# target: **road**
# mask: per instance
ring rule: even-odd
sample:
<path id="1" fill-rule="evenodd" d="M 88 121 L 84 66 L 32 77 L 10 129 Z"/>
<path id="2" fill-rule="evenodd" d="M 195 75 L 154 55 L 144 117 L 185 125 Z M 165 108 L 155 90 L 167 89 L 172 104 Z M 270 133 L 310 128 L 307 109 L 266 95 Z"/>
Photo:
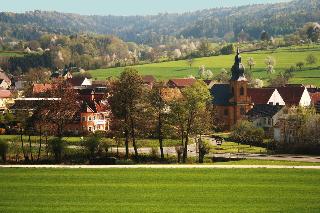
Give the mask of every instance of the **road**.
<path id="1" fill-rule="evenodd" d="M 165 165 L 159 164 L 153 165 L 0 165 L 0 169 L 3 168 L 50 168 L 73 169 L 137 169 L 141 168 L 146 169 L 257 169 L 261 168 L 268 169 L 315 169 L 319 170 L 320 166 L 290 166 L 268 165 L 201 165 L 197 164 L 193 165 L 168 164 Z"/>

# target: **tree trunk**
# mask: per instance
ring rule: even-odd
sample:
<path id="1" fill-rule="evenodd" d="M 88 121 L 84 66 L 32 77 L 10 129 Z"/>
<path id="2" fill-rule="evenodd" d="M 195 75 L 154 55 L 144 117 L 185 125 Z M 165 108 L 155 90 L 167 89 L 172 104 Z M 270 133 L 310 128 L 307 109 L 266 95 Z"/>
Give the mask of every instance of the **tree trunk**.
<path id="1" fill-rule="evenodd" d="M 32 147 L 31 138 L 30 133 L 28 138 L 29 144 L 29 149 L 31 160 L 32 162 L 33 160 Z"/>
<path id="2" fill-rule="evenodd" d="M 28 161 L 29 160 L 27 155 L 26 154 L 24 147 L 23 136 L 22 130 L 21 128 L 20 133 L 21 146 L 23 153 L 25 162 L 26 161 Z"/>
<path id="3" fill-rule="evenodd" d="M 125 136 L 125 144 L 126 154 L 125 157 L 127 161 L 129 158 L 129 137 L 128 130 L 125 130 L 125 134 L 124 132 Z"/>
<path id="4" fill-rule="evenodd" d="M 41 125 L 40 127 L 40 131 L 39 134 L 40 132 L 39 146 L 37 160 L 38 162 L 40 159 L 41 152 L 42 142 L 42 136 Z"/>
<path id="5" fill-rule="evenodd" d="M 159 138 L 160 154 L 161 160 L 164 160 L 163 143 L 163 139 L 162 126 L 162 122 L 161 113 L 159 113 L 158 122 L 158 132 Z"/>
<path id="6" fill-rule="evenodd" d="M 132 117 L 131 118 L 131 134 L 134 150 L 136 159 L 138 156 L 138 151 L 135 138 L 135 134 L 134 121 Z"/>
<path id="7" fill-rule="evenodd" d="M 183 163 L 186 163 L 187 157 L 188 148 L 189 134 L 187 130 L 186 134 L 184 146 L 183 153 Z"/>

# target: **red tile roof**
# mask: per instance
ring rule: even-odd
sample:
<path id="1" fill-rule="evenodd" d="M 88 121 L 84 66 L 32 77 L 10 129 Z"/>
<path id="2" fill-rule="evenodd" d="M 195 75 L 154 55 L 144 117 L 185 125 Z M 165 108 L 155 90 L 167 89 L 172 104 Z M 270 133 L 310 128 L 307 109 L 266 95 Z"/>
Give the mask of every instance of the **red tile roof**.
<path id="1" fill-rule="evenodd" d="M 52 89 L 53 88 L 53 84 L 34 84 L 33 87 L 33 93 L 37 94 L 38 93 L 43 93 L 47 91 Z"/>
<path id="2" fill-rule="evenodd" d="M 11 98 L 12 96 L 12 94 L 10 90 L 0 90 L 0 98 Z"/>
<path id="3" fill-rule="evenodd" d="M 260 104 L 267 104 L 270 98 L 274 92 L 276 90 L 273 88 L 248 88 L 247 93 L 248 91 L 248 96 L 251 97 L 251 100 L 255 105 Z"/>
<path id="4" fill-rule="evenodd" d="M 311 97 L 312 103 L 312 104 L 316 104 L 320 102 L 320 92 L 317 92 L 313 93 L 309 93 Z"/>
<path id="5" fill-rule="evenodd" d="M 168 84 L 169 87 L 175 87 L 182 88 L 190 86 L 196 82 L 196 79 L 192 78 L 183 78 L 179 79 L 173 79 L 169 80 L 167 84 Z"/>

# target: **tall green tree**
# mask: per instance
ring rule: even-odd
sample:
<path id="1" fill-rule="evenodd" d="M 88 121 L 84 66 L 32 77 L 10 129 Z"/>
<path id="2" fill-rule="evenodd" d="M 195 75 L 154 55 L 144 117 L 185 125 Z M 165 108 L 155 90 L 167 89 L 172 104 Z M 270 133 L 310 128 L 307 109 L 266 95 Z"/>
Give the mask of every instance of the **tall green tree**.
<path id="1" fill-rule="evenodd" d="M 141 108 L 141 104 L 144 88 L 142 79 L 137 70 L 130 68 L 126 68 L 121 74 L 118 80 L 113 83 L 111 91 L 110 103 L 112 111 L 116 119 L 123 120 L 125 141 L 126 151 L 126 159 L 130 158 L 129 157 L 129 139 L 131 136 L 136 158 L 138 155 L 138 151 L 136 143 L 136 119 Z"/>
<path id="2" fill-rule="evenodd" d="M 204 110 L 211 99 L 210 93 L 205 83 L 201 81 L 197 81 L 193 85 L 182 90 L 182 94 L 183 98 L 180 100 L 174 101 L 171 105 L 171 110 L 172 116 L 175 121 L 174 121 L 180 132 L 183 146 L 184 147 L 183 152 L 183 163 L 185 163 L 187 158 L 187 154 L 190 134 L 194 133 L 196 119 L 199 118 L 200 114 Z"/>

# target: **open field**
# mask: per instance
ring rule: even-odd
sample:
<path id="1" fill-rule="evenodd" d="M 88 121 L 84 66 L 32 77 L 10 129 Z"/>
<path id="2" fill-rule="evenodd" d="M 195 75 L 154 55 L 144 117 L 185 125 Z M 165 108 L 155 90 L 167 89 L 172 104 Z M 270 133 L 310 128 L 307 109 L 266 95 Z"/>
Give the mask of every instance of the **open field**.
<path id="1" fill-rule="evenodd" d="M 280 169 L 108 169 L 104 170 L 84 169 L 9 169 L 0 168 L 0 184 L 1 188 L 0 199 L 0 212 L 128 212 L 266 212 L 318 212 L 320 207 L 320 179 L 320 170 Z"/>
<path id="2" fill-rule="evenodd" d="M 0 57 L 19 57 L 24 55 L 26 53 L 22 52 L 16 52 L 4 51 L 0 51 Z"/>
<path id="3" fill-rule="evenodd" d="M 239 160 L 224 162 L 214 162 L 213 165 L 270 165 L 289 166 L 320 166 L 320 163 L 314 162 L 308 162 L 296 161 L 278 160 L 270 160 L 252 159 L 241 159 L 243 160 Z"/>
<path id="4" fill-rule="evenodd" d="M 305 66 L 302 71 L 297 71 L 294 78 L 292 79 L 291 83 L 297 83 L 312 84 L 320 86 L 320 46 L 304 46 L 302 47 L 296 47 L 280 48 L 274 51 L 259 51 L 247 53 L 242 53 L 243 62 L 245 65 L 249 57 L 253 57 L 256 63 L 256 65 L 253 70 L 254 76 L 265 81 L 270 77 L 265 70 L 265 60 L 267 56 L 271 56 L 276 59 L 276 63 L 275 67 L 276 73 L 271 75 L 271 77 L 295 64 L 300 61 L 305 61 L 306 56 L 311 53 L 318 57 L 318 61 L 317 64 Z M 201 65 L 205 65 L 209 69 L 213 71 L 214 75 L 220 74 L 222 68 L 229 70 L 234 62 L 234 55 L 222 55 L 220 56 L 202 58 L 197 58 L 191 68 L 188 66 L 185 60 L 168 62 L 150 64 L 134 66 L 139 72 L 142 75 L 154 75 L 159 80 L 167 80 L 171 78 L 187 77 L 191 75 L 196 76 L 198 75 L 198 69 Z M 91 70 L 90 72 L 94 78 L 103 79 L 112 76 L 117 76 L 122 72 L 124 68 L 112 68 L 108 69 Z"/>

